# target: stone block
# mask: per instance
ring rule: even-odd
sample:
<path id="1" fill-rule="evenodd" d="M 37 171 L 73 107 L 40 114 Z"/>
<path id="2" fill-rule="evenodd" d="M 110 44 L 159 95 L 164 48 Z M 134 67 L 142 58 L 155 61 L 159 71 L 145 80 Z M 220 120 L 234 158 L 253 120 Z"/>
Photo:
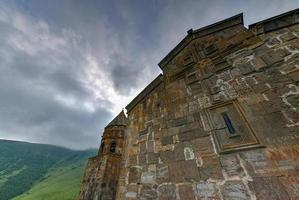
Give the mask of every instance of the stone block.
<path id="1" fill-rule="evenodd" d="M 213 71 L 216 73 L 218 73 L 222 71 L 228 69 L 226 68 L 233 67 L 226 61 L 222 61 L 224 62 L 217 63 L 214 67 Z"/>
<path id="2" fill-rule="evenodd" d="M 148 153 L 147 156 L 147 163 L 150 164 L 158 164 L 159 158 L 159 153 Z"/>
<path id="3" fill-rule="evenodd" d="M 146 156 L 146 154 L 139 154 L 138 157 L 138 164 L 142 166 L 142 165 L 146 165 L 147 161 Z"/>
<path id="4" fill-rule="evenodd" d="M 298 82 L 299 80 L 299 70 L 297 69 L 295 70 L 294 70 L 288 73 L 288 75 L 294 82 Z"/>
<path id="5" fill-rule="evenodd" d="M 163 184 L 158 187 L 158 194 L 159 200 L 175 200 L 177 199 L 176 194 L 176 186 L 173 184 Z"/>
<path id="6" fill-rule="evenodd" d="M 275 37 L 270 37 L 272 38 L 268 38 L 266 41 L 267 45 L 272 47 L 280 44 L 280 41 Z"/>
<path id="7" fill-rule="evenodd" d="M 200 177 L 202 180 L 206 180 L 210 178 L 219 180 L 223 179 L 222 168 L 219 160 L 218 157 L 214 156 L 212 157 L 205 157 L 201 160 L 203 160 L 203 164 L 199 169 Z"/>
<path id="8" fill-rule="evenodd" d="M 264 44 L 254 49 L 254 52 L 256 56 L 259 56 L 264 54 L 270 50 L 269 46 L 268 48 L 266 44 Z"/>
<path id="9" fill-rule="evenodd" d="M 188 120 L 187 121 L 187 117 L 183 116 L 185 117 L 180 117 L 173 120 L 173 125 L 174 127 L 181 126 L 187 124 Z"/>
<path id="10" fill-rule="evenodd" d="M 284 41 L 284 42 L 289 41 L 296 38 L 296 37 L 293 33 L 289 32 L 286 33 L 280 36 L 280 39 Z"/>
<path id="11" fill-rule="evenodd" d="M 161 160 L 163 163 L 167 163 L 175 161 L 175 159 L 174 152 L 169 150 L 167 151 L 160 151 L 160 156 Z"/>
<path id="12" fill-rule="evenodd" d="M 141 179 L 141 169 L 136 167 L 131 167 L 129 170 L 129 180 L 128 178 L 129 183 L 140 183 Z"/>
<path id="13" fill-rule="evenodd" d="M 156 175 L 156 179 L 158 183 L 168 182 L 169 180 L 169 174 L 168 165 L 162 164 L 158 164 L 160 165 L 157 165 Z"/>
<path id="14" fill-rule="evenodd" d="M 180 199 L 181 200 L 195 200 L 195 196 L 192 185 L 190 184 L 185 184 L 183 185 L 179 185 L 178 188 Z"/>
<path id="15" fill-rule="evenodd" d="M 245 75 L 255 71 L 255 69 L 250 63 L 246 63 L 241 65 L 235 66 L 238 67 L 240 70 L 241 74 Z"/>
<path id="16" fill-rule="evenodd" d="M 140 151 L 139 150 L 140 154 L 145 154 L 147 152 L 146 143 L 147 142 L 143 141 L 139 143 L 139 147 Z"/>
<path id="17" fill-rule="evenodd" d="M 208 182 L 202 181 L 196 184 L 197 196 L 199 199 L 214 200 L 220 200 L 220 197 L 219 197 L 217 188 L 215 183 L 213 182 Z"/>
<path id="18" fill-rule="evenodd" d="M 156 181 L 156 173 L 151 171 L 147 171 L 149 172 L 143 172 L 141 176 L 141 183 L 146 184 L 154 184 Z"/>
<path id="19" fill-rule="evenodd" d="M 297 176 L 294 176 L 290 177 L 280 177 L 279 179 L 282 184 L 284 187 L 290 198 L 291 199 L 299 199 L 299 177 Z"/>
<path id="20" fill-rule="evenodd" d="M 269 51 L 263 55 L 261 57 L 265 63 L 269 66 L 281 61 L 283 61 L 284 57 L 290 54 L 287 50 L 280 49 L 275 51 L 273 50 Z"/>
<path id="21" fill-rule="evenodd" d="M 166 136 L 173 136 L 178 134 L 180 130 L 180 127 L 168 127 L 166 131 L 167 131 L 166 134 Z"/>
<path id="22" fill-rule="evenodd" d="M 259 57 L 255 57 L 252 61 L 251 59 L 251 62 L 253 66 L 257 71 L 266 67 L 267 66 L 265 62 Z"/>
<path id="23" fill-rule="evenodd" d="M 246 188 L 242 181 L 237 181 L 237 180 L 235 181 L 226 181 L 221 187 L 221 192 L 224 199 L 231 200 L 249 200 L 251 199 L 247 190 L 246 189 Z M 267 196 L 266 199 L 273 199 L 271 198 L 267 198 Z M 265 199 L 265 198 L 261 198 L 261 199 Z"/>
<path id="24" fill-rule="evenodd" d="M 191 142 L 193 148 L 196 155 L 197 154 L 201 156 L 201 157 L 212 156 L 215 154 L 213 147 L 213 145 L 209 136 L 204 137 L 198 138 L 192 141 Z"/>
<path id="25" fill-rule="evenodd" d="M 173 136 L 163 136 L 161 139 L 162 146 L 163 145 L 173 144 Z"/>
<path id="26" fill-rule="evenodd" d="M 195 160 L 188 160 L 186 161 L 180 161 L 174 162 L 169 164 L 169 176 L 171 181 L 174 182 L 178 183 L 181 182 L 191 182 L 199 179 L 199 175 L 198 168 L 196 164 Z"/>
<path id="27" fill-rule="evenodd" d="M 142 135 L 146 135 L 148 132 L 148 130 L 146 129 L 144 129 L 139 132 L 140 137 Z"/>
<path id="28" fill-rule="evenodd" d="M 126 192 L 125 196 L 126 198 L 126 200 L 137 200 L 137 192 Z"/>
<path id="29" fill-rule="evenodd" d="M 140 195 L 140 200 L 156 200 L 158 197 L 157 193 L 156 188 L 155 188 L 150 185 L 148 185 L 144 184 L 143 186 L 142 184 Z"/>
<path id="30" fill-rule="evenodd" d="M 185 159 L 184 150 L 184 148 L 189 147 L 190 147 L 192 146 L 188 143 L 179 143 L 175 145 L 174 149 L 173 153 L 174 151 L 174 156 L 176 161 L 186 160 Z"/>
<path id="31" fill-rule="evenodd" d="M 259 149 L 256 150 L 248 152 L 242 152 L 241 151 L 240 156 L 245 162 L 244 164 L 250 176 L 255 177 L 265 176 L 270 175 L 274 173 L 277 173 L 277 167 L 274 162 L 268 159 L 264 151 Z"/>
<path id="32" fill-rule="evenodd" d="M 210 45 L 204 48 L 204 51 L 205 55 L 209 55 L 215 52 L 216 50 L 217 52 L 217 46 L 213 44 L 211 45 Z"/>
<path id="33" fill-rule="evenodd" d="M 129 184 L 127 187 L 127 193 L 126 191 L 125 196 L 126 200 L 137 200 L 138 193 L 138 189 L 139 187 L 140 186 L 136 185 Z"/>
<path id="34" fill-rule="evenodd" d="M 202 129 L 195 129 L 193 130 L 182 132 L 179 133 L 178 136 L 180 142 L 191 141 L 197 138 L 207 136 L 207 133 Z"/>
<path id="35" fill-rule="evenodd" d="M 230 154 L 232 155 L 221 155 L 220 159 L 221 165 L 223 168 L 226 174 L 231 177 L 232 176 L 237 176 L 241 177 L 245 175 L 243 170 L 240 164 L 240 161 L 235 154 Z"/>
<path id="36" fill-rule="evenodd" d="M 277 177 L 256 177 L 258 178 L 254 178 L 254 181 L 249 183 L 251 188 L 255 191 L 255 196 L 256 194 L 257 199 L 278 199 L 288 200 L 290 199 L 287 193 Z"/>
<path id="37" fill-rule="evenodd" d="M 135 155 L 131 155 L 131 157 L 130 155 L 128 159 L 129 163 L 130 166 L 137 165 L 137 156 Z"/>
<path id="38" fill-rule="evenodd" d="M 150 140 L 152 141 L 148 141 L 147 144 L 147 151 L 150 152 L 154 152 L 154 141 Z"/>

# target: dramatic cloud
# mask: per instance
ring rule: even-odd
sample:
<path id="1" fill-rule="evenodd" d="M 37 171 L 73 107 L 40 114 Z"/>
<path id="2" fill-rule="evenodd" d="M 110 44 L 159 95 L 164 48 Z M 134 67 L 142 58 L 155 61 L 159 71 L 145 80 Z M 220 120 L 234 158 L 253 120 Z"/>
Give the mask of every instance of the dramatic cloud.
<path id="1" fill-rule="evenodd" d="M 298 1 L 284 1 L 278 0 L 260 1 L 177 1 L 173 0 L 163 1 L 154 0 L 134 1 L 87 1 L 65 0 L 59 1 L 43 0 L 33 0 L 23 1 L 0 1 L 0 138 L 13 139 L 55 144 L 78 149 L 98 146 L 103 129 L 108 122 L 128 104 L 133 97 L 160 73 L 157 63 L 186 35 L 186 31 L 191 28 L 195 29 L 223 19 L 244 11 L 246 25 L 299 7 Z"/>

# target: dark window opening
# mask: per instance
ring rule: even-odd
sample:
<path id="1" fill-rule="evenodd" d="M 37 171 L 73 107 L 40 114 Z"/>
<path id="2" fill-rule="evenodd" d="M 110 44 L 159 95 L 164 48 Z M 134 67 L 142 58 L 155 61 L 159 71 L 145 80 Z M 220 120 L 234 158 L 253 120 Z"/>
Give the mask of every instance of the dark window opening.
<path id="1" fill-rule="evenodd" d="M 115 153 L 116 151 L 116 142 L 112 142 L 110 147 L 110 151 L 111 153 Z"/>
<path id="2" fill-rule="evenodd" d="M 230 134 L 236 134 L 235 128 L 234 128 L 232 123 L 227 113 L 228 112 L 225 112 L 221 113 L 227 128 Z"/>
<path id="3" fill-rule="evenodd" d="M 101 186 L 103 188 L 107 187 L 106 186 L 106 183 L 102 183 Z"/>

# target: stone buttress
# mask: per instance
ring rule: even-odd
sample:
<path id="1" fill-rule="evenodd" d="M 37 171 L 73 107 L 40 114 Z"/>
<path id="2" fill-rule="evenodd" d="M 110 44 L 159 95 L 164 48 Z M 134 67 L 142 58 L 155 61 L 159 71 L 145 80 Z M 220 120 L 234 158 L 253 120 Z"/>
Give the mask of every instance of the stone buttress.
<path id="1" fill-rule="evenodd" d="M 89 159 L 88 162 L 81 186 L 81 190 L 79 196 L 79 200 L 114 200 L 115 198 L 119 175 L 121 166 L 122 166 L 121 162 L 122 150 L 123 146 L 125 129 L 127 122 L 127 120 L 123 112 L 122 112 L 106 126 L 102 138 L 101 145 L 98 152 L 98 155 Z"/>

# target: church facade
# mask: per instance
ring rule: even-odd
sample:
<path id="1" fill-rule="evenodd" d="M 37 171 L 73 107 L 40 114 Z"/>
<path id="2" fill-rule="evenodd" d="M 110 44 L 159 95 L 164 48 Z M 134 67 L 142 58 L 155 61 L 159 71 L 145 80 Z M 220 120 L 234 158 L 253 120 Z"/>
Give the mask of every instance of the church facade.
<path id="1" fill-rule="evenodd" d="M 98 155 L 89 159 L 81 185 L 79 200 L 155 200 L 199 200 L 204 199 L 227 200 L 278 200 L 299 199 L 299 9 L 250 25 L 247 29 L 243 24 L 243 15 L 240 14 L 197 30 L 190 29 L 185 38 L 158 64 L 163 73 L 158 76 L 126 107 L 127 117 L 122 111 L 105 129 Z"/>

